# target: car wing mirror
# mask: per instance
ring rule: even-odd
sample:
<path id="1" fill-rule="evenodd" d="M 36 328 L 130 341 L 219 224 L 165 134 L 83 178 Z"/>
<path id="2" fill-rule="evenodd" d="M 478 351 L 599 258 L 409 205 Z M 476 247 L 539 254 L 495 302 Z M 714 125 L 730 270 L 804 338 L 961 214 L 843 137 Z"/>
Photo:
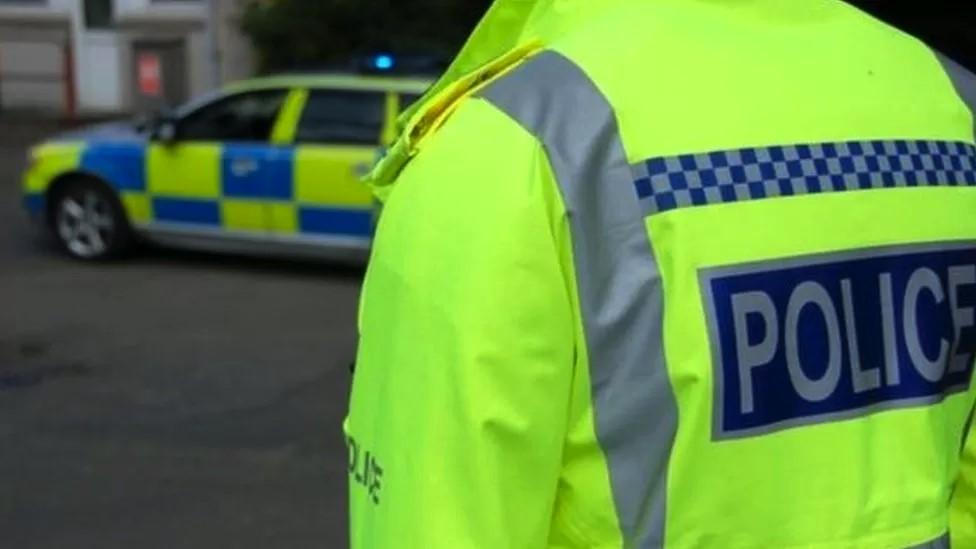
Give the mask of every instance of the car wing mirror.
<path id="1" fill-rule="evenodd" d="M 159 121 L 156 125 L 153 135 L 153 139 L 167 145 L 173 144 L 177 141 L 178 135 L 177 123 L 174 119 L 164 118 Z"/>

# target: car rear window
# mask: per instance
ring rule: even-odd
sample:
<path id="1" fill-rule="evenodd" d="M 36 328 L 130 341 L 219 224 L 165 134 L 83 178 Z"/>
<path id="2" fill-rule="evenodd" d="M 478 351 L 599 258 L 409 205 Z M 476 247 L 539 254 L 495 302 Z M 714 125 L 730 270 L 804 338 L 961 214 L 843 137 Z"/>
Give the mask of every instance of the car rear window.
<path id="1" fill-rule="evenodd" d="M 300 143 L 359 144 L 378 145 L 385 117 L 385 98 L 383 92 L 323 90 L 311 90 L 296 132 L 296 141 Z"/>

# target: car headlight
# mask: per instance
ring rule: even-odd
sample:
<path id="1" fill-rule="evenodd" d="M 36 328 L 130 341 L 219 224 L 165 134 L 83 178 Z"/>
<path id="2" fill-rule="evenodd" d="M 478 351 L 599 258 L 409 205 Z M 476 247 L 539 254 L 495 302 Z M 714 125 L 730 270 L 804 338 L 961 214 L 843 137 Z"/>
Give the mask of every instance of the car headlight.
<path id="1" fill-rule="evenodd" d="M 28 170 L 32 169 L 37 162 L 39 158 L 39 147 L 35 146 L 28 149 L 26 156 L 26 162 Z"/>
<path id="2" fill-rule="evenodd" d="M 26 154 L 26 166 L 25 171 L 29 172 L 35 169 L 47 155 L 44 144 L 39 144 L 29 148 Z"/>

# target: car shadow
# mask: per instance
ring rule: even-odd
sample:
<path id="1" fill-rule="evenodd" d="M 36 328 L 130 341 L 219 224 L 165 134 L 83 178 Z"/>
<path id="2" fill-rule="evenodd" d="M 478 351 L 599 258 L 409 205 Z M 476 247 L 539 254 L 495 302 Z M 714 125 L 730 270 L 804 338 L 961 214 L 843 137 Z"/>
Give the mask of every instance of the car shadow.
<path id="1" fill-rule="evenodd" d="M 149 244 L 142 244 L 138 248 L 116 262 L 130 263 L 146 266 L 189 268 L 213 271 L 225 271 L 244 272 L 252 274 L 271 274 L 298 277 L 342 279 L 352 281 L 361 281 L 365 275 L 366 266 L 349 261 L 285 257 L 279 256 L 266 256 L 230 253 L 220 253 L 170 248 Z"/>
<path id="2" fill-rule="evenodd" d="M 101 267 L 132 266 L 170 268 L 189 268 L 205 270 L 244 272 L 255 274 L 272 274 L 296 277 L 327 278 L 361 282 L 366 270 L 365 260 L 332 260 L 321 258 L 304 258 L 270 255 L 253 255 L 229 252 L 210 252 L 167 247 L 147 242 L 141 242 L 124 257 L 96 264 Z M 0 272 L 3 266 L 12 267 L 19 261 L 32 260 L 58 260 L 77 265 L 85 265 L 82 261 L 72 259 L 60 249 L 53 235 L 26 220 L 15 224 L 9 234 L 0 236 Z"/>

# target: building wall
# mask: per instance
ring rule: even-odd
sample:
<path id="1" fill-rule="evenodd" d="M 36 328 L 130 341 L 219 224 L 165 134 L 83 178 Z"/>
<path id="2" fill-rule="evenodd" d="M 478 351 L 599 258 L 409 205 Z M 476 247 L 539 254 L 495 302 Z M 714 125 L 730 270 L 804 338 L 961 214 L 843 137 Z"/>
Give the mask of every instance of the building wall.
<path id="1" fill-rule="evenodd" d="M 120 19 L 131 16 L 140 17 L 182 18 L 203 20 L 206 16 L 207 0 L 168 0 L 164 1 L 140 0 L 115 0 L 115 15 Z"/>
<path id="2" fill-rule="evenodd" d="M 213 4 L 214 12 L 213 16 L 216 22 L 217 61 L 219 68 L 221 84 L 233 81 L 253 77 L 256 70 L 256 56 L 250 41 L 240 30 L 243 11 L 250 0 L 215 0 Z"/>
<path id="3" fill-rule="evenodd" d="M 64 68 L 66 56 L 70 55 L 72 60 L 73 84 L 78 110 L 83 113 L 124 112 L 132 110 L 136 104 L 133 48 L 135 44 L 155 41 L 180 43 L 186 50 L 185 66 L 179 77 L 186 82 L 186 96 L 190 97 L 204 93 L 226 82 L 252 76 L 254 64 L 249 42 L 240 34 L 240 15 L 247 0 L 114 0 L 114 25 L 107 29 L 90 29 L 85 26 L 83 0 L 48 0 L 32 3 L 0 4 L 0 106 L 32 106 L 54 110 L 64 110 L 66 85 L 45 85 L 22 78 L 16 82 L 2 80 L 4 66 L 10 71 L 38 70 L 54 77 L 67 75 Z M 24 27 L 26 20 L 42 20 L 46 26 Z M 210 17 L 214 24 L 214 35 L 207 33 Z M 59 33 L 50 28 L 61 28 Z"/>
<path id="4" fill-rule="evenodd" d="M 45 41 L 32 37 L 25 37 L 21 39 L 0 39 L 0 106 L 8 108 L 20 108 L 36 110 L 53 110 L 60 111 L 64 109 L 65 94 L 62 76 L 64 68 L 64 48 L 60 44 Z"/>
<path id="5" fill-rule="evenodd" d="M 4 49 L 10 52 L 7 56 L 37 58 L 37 67 L 54 70 L 54 65 L 60 65 L 57 70 L 61 78 L 71 78 L 72 94 L 77 111 L 83 114 L 90 113 L 116 112 L 123 109 L 122 71 L 121 62 L 123 45 L 117 32 L 111 29 L 88 29 L 85 25 L 82 0 L 48 0 L 44 2 L 18 4 L 13 6 L 0 6 L 0 27 L 21 26 L 21 44 L 32 44 L 27 48 L 7 45 Z M 8 108 L 47 108 L 51 110 L 67 110 L 67 96 L 63 83 L 58 94 L 38 83 L 14 85 L 20 93 L 9 92 L 4 102 Z M 67 35 L 56 37 L 35 23 L 46 19 L 61 19 Z M 68 73 L 65 68 L 64 56 L 70 56 L 72 70 Z M 62 52 L 55 61 L 53 53 L 56 49 Z"/>
<path id="6" fill-rule="evenodd" d="M 123 110 L 122 66 L 121 65 L 123 44 L 120 36 L 115 31 L 101 31 L 79 30 L 75 42 L 76 74 L 78 105 L 82 113 L 109 113 Z"/>
<path id="7" fill-rule="evenodd" d="M 135 73 L 134 54 L 135 49 L 151 42 L 178 44 L 185 53 L 179 75 L 164 74 L 164 79 L 177 79 L 185 83 L 183 96 L 176 99 L 181 101 L 212 88 L 217 84 L 214 72 L 210 67 L 209 49 L 207 45 L 207 0 L 172 0 L 162 1 L 140 0 L 116 0 L 116 19 L 119 31 L 123 34 L 125 44 L 121 66 L 125 72 L 126 92 L 123 100 L 126 110 L 143 110 L 149 105 L 159 103 L 140 99 Z"/>
<path id="8" fill-rule="evenodd" d="M 212 90 L 220 85 L 214 70 L 211 56 L 204 53 L 210 51 L 211 47 L 206 31 L 198 31 L 189 34 L 187 38 L 188 84 L 190 97 L 197 96 Z"/>
<path id="9" fill-rule="evenodd" d="M 70 0 L 50 0 L 50 3 L 22 3 L 10 4 L 0 3 L 0 109 L 26 109 L 60 113 L 67 112 L 67 94 L 71 88 L 66 81 L 66 61 L 71 40 L 71 21 Z"/>

